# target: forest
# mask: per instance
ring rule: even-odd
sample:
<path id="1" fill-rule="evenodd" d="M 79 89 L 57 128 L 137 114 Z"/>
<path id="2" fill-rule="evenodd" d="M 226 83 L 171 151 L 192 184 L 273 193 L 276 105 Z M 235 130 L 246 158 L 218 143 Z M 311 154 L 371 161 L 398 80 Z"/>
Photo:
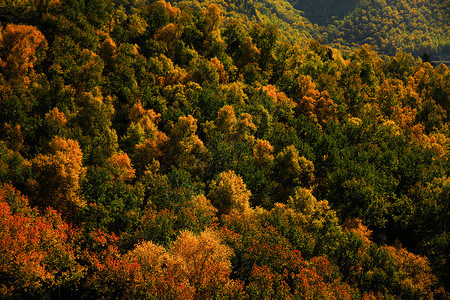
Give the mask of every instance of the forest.
<path id="1" fill-rule="evenodd" d="M 228 1 L 66 0 L 0 0 L 0 299 L 434 299 L 450 299 L 450 71 L 445 64 L 432 64 L 424 53 L 442 53 L 449 50 L 449 1 L 421 0 L 382 0 L 346 1 L 331 23 L 332 1 L 329 8 L 315 14 L 309 1 L 236 0 Z"/>

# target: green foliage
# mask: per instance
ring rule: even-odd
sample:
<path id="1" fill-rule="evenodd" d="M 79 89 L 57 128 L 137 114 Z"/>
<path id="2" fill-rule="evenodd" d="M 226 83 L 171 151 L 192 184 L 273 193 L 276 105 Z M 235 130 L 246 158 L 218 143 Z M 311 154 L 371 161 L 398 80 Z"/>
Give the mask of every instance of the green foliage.
<path id="1" fill-rule="evenodd" d="M 0 1 L 0 155 L 0 298 L 264 299 L 397 299 L 448 298 L 449 266 L 449 107 L 449 68 L 425 62 L 447 47 L 448 26 L 441 8 L 449 6 L 435 1 L 343 1 L 338 8 L 330 8 L 336 1 L 169 1 Z M 426 50 L 432 57 L 413 58 Z M 304 15 L 293 7 L 306 9 Z M 324 25 L 313 25 L 307 18 Z"/>
<path id="2" fill-rule="evenodd" d="M 449 27 L 445 20 L 447 18 L 445 4 L 439 1 L 372 1 L 365 0 L 361 1 L 344 1 L 344 8 L 346 3 L 356 7 L 328 25 L 326 38 L 327 42 L 344 44 L 348 46 L 365 43 L 377 46 L 382 52 L 392 55 L 401 49 L 420 55 L 426 52 L 441 52 L 448 48 L 448 39 Z"/>

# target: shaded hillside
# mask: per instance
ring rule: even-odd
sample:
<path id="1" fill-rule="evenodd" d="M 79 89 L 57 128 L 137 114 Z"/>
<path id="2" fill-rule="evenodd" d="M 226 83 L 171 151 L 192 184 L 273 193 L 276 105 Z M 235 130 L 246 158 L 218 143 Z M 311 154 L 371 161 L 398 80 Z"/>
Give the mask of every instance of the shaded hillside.
<path id="1" fill-rule="evenodd" d="M 276 26 L 280 29 L 282 39 L 299 43 L 311 38 L 322 38 L 325 43 L 332 45 L 343 50 L 349 50 L 364 44 L 375 46 L 381 53 L 392 55 L 401 50 L 420 56 L 425 53 L 437 54 L 450 50 L 449 6 L 448 1 L 428 0 L 423 1 L 411 0 L 394 1 L 390 0 L 358 0 L 336 1 L 332 0 L 304 1 L 274 1 L 270 0 L 258 1 L 246 0 L 248 1 L 181 1 L 184 5 L 205 7 L 209 3 L 217 3 L 226 10 L 227 16 L 236 19 L 245 24 L 249 21 L 268 22 Z"/>
<path id="2" fill-rule="evenodd" d="M 356 8 L 343 18 L 328 26 L 323 37 L 325 42 L 335 45 L 342 45 L 353 47 L 364 44 L 376 45 L 380 52 L 393 55 L 400 49 L 418 56 L 426 52 L 435 54 L 442 52 L 448 52 L 450 48 L 450 31 L 449 6 L 445 2 L 434 0 L 419 1 L 413 0 L 385 0 L 364 0 L 359 3 Z"/>
<path id="3" fill-rule="evenodd" d="M 313 23 L 323 26 L 331 24 L 336 20 L 340 20 L 347 16 L 351 14 L 355 7 L 359 4 L 360 0 L 290 0 L 289 2 L 292 4 L 294 8 L 303 12 L 305 17 Z"/>

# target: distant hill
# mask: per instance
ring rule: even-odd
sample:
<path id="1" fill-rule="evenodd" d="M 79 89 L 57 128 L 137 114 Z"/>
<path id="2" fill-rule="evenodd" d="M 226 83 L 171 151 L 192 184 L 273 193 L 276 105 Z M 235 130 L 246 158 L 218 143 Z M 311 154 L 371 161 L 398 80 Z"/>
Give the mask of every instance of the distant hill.
<path id="1" fill-rule="evenodd" d="M 302 44 L 307 40 L 321 38 L 323 42 L 343 50 L 349 50 L 364 44 L 369 44 L 377 47 L 378 51 L 383 54 L 392 55 L 401 50 L 417 56 L 427 53 L 434 55 L 450 51 L 449 1 L 433 0 L 300 0 L 277 1 L 273 0 L 254 1 L 250 0 L 239 0 L 229 1 L 219 0 L 211 1 L 203 0 L 201 1 L 171 1 L 183 5 L 204 7 L 210 3 L 216 3 L 223 7 L 228 18 L 237 18 L 244 24 L 250 21 L 265 22 L 276 25 L 280 30 L 281 40 L 293 41 Z"/>
<path id="2" fill-rule="evenodd" d="M 378 47 L 379 52 L 392 55 L 401 50 L 417 55 L 425 53 L 431 53 L 435 54 L 450 51 L 449 1 L 433 0 L 361 0 L 353 10 L 340 20 L 335 20 L 324 28 L 323 38 L 325 42 L 336 46 L 341 45 L 353 47 L 363 44 L 370 44 Z"/>
<path id="3" fill-rule="evenodd" d="M 323 26 L 324 25 L 332 24 L 336 20 L 342 19 L 351 13 L 355 8 L 359 4 L 360 0 L 292 0 L 288 2 L 290 2 L 293 6 L 296 9 L 304 12 L 304 16 L 312 22 Z"/>

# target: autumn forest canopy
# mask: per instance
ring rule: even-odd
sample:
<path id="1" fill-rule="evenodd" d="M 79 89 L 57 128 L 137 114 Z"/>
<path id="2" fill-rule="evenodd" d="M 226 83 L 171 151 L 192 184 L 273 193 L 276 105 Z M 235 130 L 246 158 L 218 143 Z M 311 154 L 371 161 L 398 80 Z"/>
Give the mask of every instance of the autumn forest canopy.
<path id="1" fill-rule="evenodd" d="M 427 0 L 197 1 L 93 0 L 0 0 L 0 299 L 434 299 L 450 298 L 450 114 L 450 72 L 445 64 L 433 63 L 433 57 L 445 58 L 450 51 L 449 26 L 450 1 Z"/>

